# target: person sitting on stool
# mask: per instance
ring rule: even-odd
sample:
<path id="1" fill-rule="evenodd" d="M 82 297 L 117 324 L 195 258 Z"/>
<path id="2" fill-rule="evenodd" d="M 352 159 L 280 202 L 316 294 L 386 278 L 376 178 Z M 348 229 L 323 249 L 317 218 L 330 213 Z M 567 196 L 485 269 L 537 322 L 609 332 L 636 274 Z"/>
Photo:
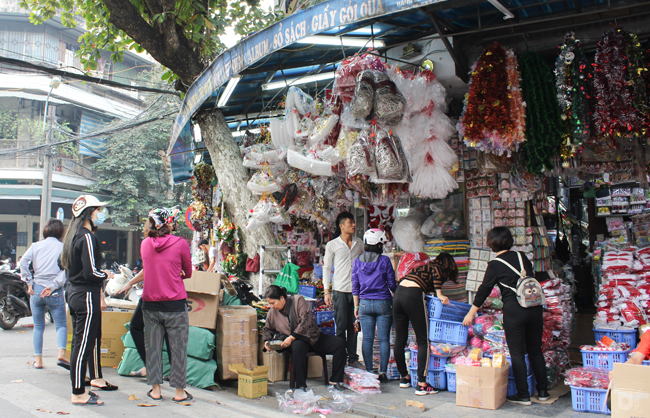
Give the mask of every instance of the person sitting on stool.
<path id="1" fill-rule="evenodd" d="M 312 317 L 311 310 L 301 295 L 288 296 L 285 288 L 273 285 L 266 290 L 265 297 L 271 308 L 268 313 L 262 336 L 265 342 L 264 346 L 268 351 L 273 351 L 269 346 L 270 341 L 277 340 L 281 335 L 284 339 L 281 345 L 283 351 L 287 349 L 291 350 L 291 366 L 295 377 L 296 387 L 307 390 L 306 382 L 308 369 L 307 353 L 312 351 L 321 356 L 329 354 L 333 355 L 333 365 L 330 384 L 339 390 L 344 390 L 343 383 L 346 355 L 345 340 L 338 337 L 323 334 Z"/>

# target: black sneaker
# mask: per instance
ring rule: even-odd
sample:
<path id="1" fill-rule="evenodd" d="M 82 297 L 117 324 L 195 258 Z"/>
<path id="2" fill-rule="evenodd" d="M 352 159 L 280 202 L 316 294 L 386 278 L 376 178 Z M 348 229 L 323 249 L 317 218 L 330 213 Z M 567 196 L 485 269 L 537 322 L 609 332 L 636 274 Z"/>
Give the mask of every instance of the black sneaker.
<path id="1" fill-rule="evenodd" d="M 386 374 L 384 373 L 380 373 L 378 377 L 378 379 L 380 383 L 384 383 L 388 382 L 388 379 Z"/>
<path id="2" fill-rule="evenodd" d="M 517 395 L 513 396 L 507 396 L 507 401 L 513 403 L 523 405 L 527 405 L 527 406 L 532 404 L 530 397 L 520 397 Z"/>
<path id="3" fill-rule="evenodd" d="M 546 401 L 550 399 L 550 394 L 548 393 L 549 392 L 545 390 L 543 391 L 538 391 L 537 395 L 537 399 L 540 401 Z"/>
<path id="4" fill-rule="evenodd" d="M 400 388 L 407 388 L 411 387 L 411 379 L 410 375 L 405 376 L 407 377 L 402 377 L 400 380 Z"/>
<path id="5" fill-rule="evenodd" d="M 428 383 L 424 386 L 422 386 L 418 384 L 415 393 L 415 395 L 421 396 L 439 393 L 437 392 L 439 391 L 434 388 Z"/>

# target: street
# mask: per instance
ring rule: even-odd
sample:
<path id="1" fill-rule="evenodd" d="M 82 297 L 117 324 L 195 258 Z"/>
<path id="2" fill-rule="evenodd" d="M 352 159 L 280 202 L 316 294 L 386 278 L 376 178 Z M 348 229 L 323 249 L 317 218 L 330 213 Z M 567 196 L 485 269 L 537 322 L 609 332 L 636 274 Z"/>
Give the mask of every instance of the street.
<path id="1" fill-rule="evenodd" d="M 24 318 L 10 331 L 0 330 L 1 351 L 0 359 L 0 417 L 24 418 L 29 417 L 45 417 L 59 413 L 73 417 L 99 418 L 104 417 L 136 416 L 140 418 L 179 417 L 211 417 L 215 416 L 242 417 L 287 417 L 296 415 L 280 413 L 274 392 L 284 393 L 288 388 L 288 382 L 269 383 L 269 396 L 261 399 L 251 400 L 237 397 L 237 381 L 227 382 L 222 391 L 211 391 L 190 387 L 186 388 L 195 398 L 190 407 L 171 403 L 174 392 L 167 384 L 163 388 L 164 402 L 153 402 L 145 396 L 149 389 L 144 379 L 119 376 L 114 368 L 103 368 L 104 375 L 109 382 L 119 386 L 119 390 L 112 392 L 97 391 L 105 405 L 100 407 L 92 406 L 73 406 L 70 402 L 70 384 L 68 371 L 56 366 L 56 353 L 54 324 L 46 324 L 44 341 L 44 369 L 38 370 L 33 367 L 31 318 Z M 506 403 L 495 411 L 459 407 L 455 406 L 455 394 L 443 391 L 435 395 L 420 397 L 415 396 L 412 389 L 399 389 L 397 382 L 393 381 L 382 387 L 382 394 L 367 396 L 365 403 L 355 404 L 347 414 L 337 415 L 343 418 L 360 416 L 369 417 L 484 417 L 488 418 L 525 417 L 551 417 L 574 418 L 589 416 L 572 410 L 570 395 L 562 397 L 551 405 L 534 404 L 529 407 L 518 406 Z M 327 397 L 327 389 L 319 378 L 308 381 L 316 393 Z M 405 405 L 406 400 L 415 400 L 426 404 L 425 412 Z M 159 405 L 154 407 L 140 407 L 142 403 Z M 129 401 L 131 394 L 139 400 Z"/>

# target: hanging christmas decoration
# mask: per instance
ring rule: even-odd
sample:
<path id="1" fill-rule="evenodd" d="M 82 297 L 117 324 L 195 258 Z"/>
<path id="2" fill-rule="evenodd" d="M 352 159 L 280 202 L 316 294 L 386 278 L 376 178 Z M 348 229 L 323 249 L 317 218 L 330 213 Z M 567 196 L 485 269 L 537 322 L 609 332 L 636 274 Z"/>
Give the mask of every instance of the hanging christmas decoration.
<path id="1" fill-rule="evenodd" d="M 636 36 L 620 28 L 616 28 L 604 34 L 597 43 L 594 66 L 594 93 L 596 97 L 596 101 L 593 119 L 596 130 L 595 135 L 601 140 L 605 139 L 622 138 L 631 139 L 646 135 L 647 130 L 648 110 L 644 77 L 647 70 L 643 63 L 643 51 Z"/>
<path id="2" fill-rule="evenodd" d="M 552 72 L 543 60 L 537 53 L 528 52 L 519 56 L 519 66 L 522 76 L 522 89 L 526 105 L 526 142 L 522 145 L 520 155 L 523 164 L 530 173 L 539 174 L 545 169 L 553 169 L 552 157 L 560 151 L 564 129 L 560 113 Z"/>
<path id="3" fill-rule="evenodd" d="M 193 175 L 191 179 L 192 181 L 192 186 L 191 186 L 194 199 L 210 205 L 212 196 L 212 182 L 215 176 L 214 169 L 211 165 L 202 162 L 195 166 Z"/>
<path id="4" fill-rule="evenodd" d="M 468 146 L 499 155 L 508 155 L 517 150 L 520 144 L 525 140 L 524 131 L 525 127 L 524 110 L 525 104 L 522 99 L 519 84 L 519 76 L 516 59 L 513 52 L 505 49 L 499 43 L 495 43 L 486 48 L 473 67 L 469 93 L 465 96 L 465 106 L 459 122 L 457 126 L 460 136 Z"/>
<path id="5" fill-rule="evenodd" d="M 591 97 L 591 77 L 590 68 L 585 55 L 580 46 L 580 41 L 575 39 L 574 31 L 565 34 L 564 43 L 560 48 L 560 52 L 556 61 L 555 68 L 556 91 L 559 105 L 561 110 L 561 115 L 565 128 L 560 154 L 566 169 L 570 164 L 568 160 L 576 155 L 581 148 L 583 143 L 591 141 L 591 113 L 589 104 Z"/>

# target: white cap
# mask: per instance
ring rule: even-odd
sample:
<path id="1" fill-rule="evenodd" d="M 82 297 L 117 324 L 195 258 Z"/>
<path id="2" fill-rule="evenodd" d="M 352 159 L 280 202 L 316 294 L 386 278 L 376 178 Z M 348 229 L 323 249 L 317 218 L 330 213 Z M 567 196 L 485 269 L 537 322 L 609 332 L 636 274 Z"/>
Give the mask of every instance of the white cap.
<path id="1" fill-rule="evenodd" d="M 104 202 L 100 202 L 97 198 L 91 195 L 80 195 L 74 202 L 72 206 L 72 212 L 75 217 L 79 217 L 84 210 L 88 207 L 104 207 L 109 203 Z"/>
<path id="2" fill-rule="evenodd" d="M 365 244 L 372 245 L 376 245 L 376 244 L 388 242 L 385 232 L 380 229 L 374 228 L 366 231 L 363 238 Z"/>

